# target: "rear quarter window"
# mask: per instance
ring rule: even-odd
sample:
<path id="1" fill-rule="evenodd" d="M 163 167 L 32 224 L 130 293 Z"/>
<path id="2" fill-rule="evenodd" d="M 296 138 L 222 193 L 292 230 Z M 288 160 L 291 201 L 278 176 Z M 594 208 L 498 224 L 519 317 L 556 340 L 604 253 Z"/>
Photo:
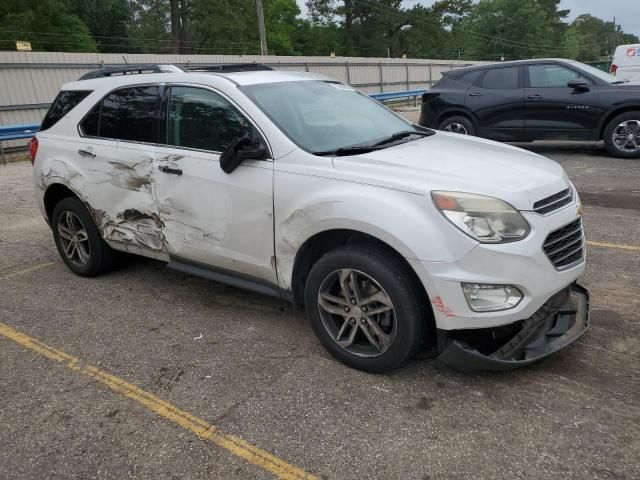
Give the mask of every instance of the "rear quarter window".
<path id="1" fill-rule="evenodd" d="M 58 94 L 44 118 L 39 131 L 43 131 L 49 129 L 74 108 L 93 91 L 79 90 L 70 90 L 68 91 L 62 91 Z"/>

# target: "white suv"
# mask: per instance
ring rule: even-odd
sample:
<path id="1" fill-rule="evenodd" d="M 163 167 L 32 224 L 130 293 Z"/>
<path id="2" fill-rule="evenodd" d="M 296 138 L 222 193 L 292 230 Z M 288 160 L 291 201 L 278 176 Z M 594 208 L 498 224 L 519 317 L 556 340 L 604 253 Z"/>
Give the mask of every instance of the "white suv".
<path id="1" fill-rule="evenodd" d="M 481 139 L 419 128 L 348 85 L 317 75 L 237 66 L 185 71 L 116 75 L 129 72 L 102 71 L 89 75 L 97 78 L 64 84 L 31 146 L 37 202 L 50 226 L 61 257 L 73 272 L 87 277 L 107 271 L 117 250 L 167 261 L 170 268 L 287 299 L 304 308 L 315 333 L 331 354 L 350 366 L 372 372 L 396 368 L 421 348 L 460 370 L 503 369 L 528 364 L 556 352 L 582 335 L 588 327 L 588 292 L 574 283 L 585 267 L 585 246 L 577 192 L 560 165 L 533 153 Z"/>

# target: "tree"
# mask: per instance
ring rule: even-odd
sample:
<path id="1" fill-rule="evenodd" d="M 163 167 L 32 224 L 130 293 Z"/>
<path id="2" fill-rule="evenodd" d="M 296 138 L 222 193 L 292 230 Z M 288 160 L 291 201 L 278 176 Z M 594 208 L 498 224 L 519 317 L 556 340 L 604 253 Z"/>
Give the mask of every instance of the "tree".
<path id="1" fill-rule="evenodd" d="M 572 57 L 581 61 L 597 61 L 613 53 L 615 46 L 613 42 L 613 36 L 614 26 L 613 22 L 606 22 L 587 13 L 576 18 L 569 27 L 565 35 L 565 41 L 568 50 L 571 42 L 571 52 Z M 624 33 L 618 25 L 616 25 L 616 44 L 634 43 L 638 43 L 638 37 L 634 35 Z"/>
<path id="2" fill-rule="evenodd" d="M 33 50 L 48 51 L 60 51 L 93 52 L 97 50 L 96 44 L 86 26 L 78 16 L 69 12 L 66 4 L 61 0 L 4 0 L 0 5 L 0 49 L 15 50 L 15 41 L 30 41 Z"/>
<path id="3" fill-rule="evenodd" d="M 129 26 L 129 34 L 134 47 L 132 51 L 142 53 L 165 53 L 169 52 L 169 31 L 170 27 L 169 6 L 168 2 L 164 0 L 133 0 L 129 2 L 131 15 Z"/>
<path id="4" fill-rule="evenodd" d="M 130 51 L 133 45 L 129 34 L 129 30 L 131 13 L 130 6 L 127 0 L 65 0 L 68 10 L 79 17 L 88 28 L 100 52 L 115 52 Z"/>
<path id="5" fill-rule="evenodd" d="M 539 0 L 480 0 L 466 18 L 461 27 L 465 42 L 468 46 L 465 53 L 468 58 L 494 60 L 499 59 L 503 56 L 508 59 L 547 56 L 557 56 L 562 51 L 558 43 L 553 43 L 553 38 L 557 28 L 560 15 L 556 8 L 555 0 L 544 2 L 545 9 Z"/>

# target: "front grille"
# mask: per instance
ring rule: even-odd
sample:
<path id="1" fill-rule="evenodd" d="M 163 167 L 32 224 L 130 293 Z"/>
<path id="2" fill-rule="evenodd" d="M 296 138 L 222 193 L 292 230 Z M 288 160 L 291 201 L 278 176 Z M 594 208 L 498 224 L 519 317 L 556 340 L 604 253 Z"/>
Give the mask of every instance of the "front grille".
<path id="1" fill-rule="evenodd" d="M 567 188 L 567 189 L 545 198 L 534 203 L 533 208 L 534 211 L 539 214 L 544 215 L 560 208 L 571 203 L 573 196 L 571 188 Z"/>
<path id="2" fill-rule="evenodd" d="M 549 234 L 544 243 L 543 250 L 551 262 L 557 270 L 561 270 L 569 268 L 574 265 L 581 262 L 584 258 L 584 237 L 581 219 L 577 219 L 569 224 Z"/>

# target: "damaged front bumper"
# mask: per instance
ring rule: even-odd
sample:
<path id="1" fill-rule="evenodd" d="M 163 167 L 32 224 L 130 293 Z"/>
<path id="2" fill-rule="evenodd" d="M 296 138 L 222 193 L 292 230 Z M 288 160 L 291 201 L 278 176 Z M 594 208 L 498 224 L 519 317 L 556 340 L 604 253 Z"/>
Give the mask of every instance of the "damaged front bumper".
<path id="1" fill-rule="evenodd" d="M 589 324 L 589 295 L 587 290 L 577 284 L 573 284 L 550 298 L 540 309 L 527 319 L 504 327 L 475 330 L 459 330 L 445 333 L 442 344 L 443 348 L 438 358 L 443 362 L 454 369 L 467 372 L 485 370 L 497 371 L 518 368 L 541 360 L 568 346 L 585 333 Z"/>

